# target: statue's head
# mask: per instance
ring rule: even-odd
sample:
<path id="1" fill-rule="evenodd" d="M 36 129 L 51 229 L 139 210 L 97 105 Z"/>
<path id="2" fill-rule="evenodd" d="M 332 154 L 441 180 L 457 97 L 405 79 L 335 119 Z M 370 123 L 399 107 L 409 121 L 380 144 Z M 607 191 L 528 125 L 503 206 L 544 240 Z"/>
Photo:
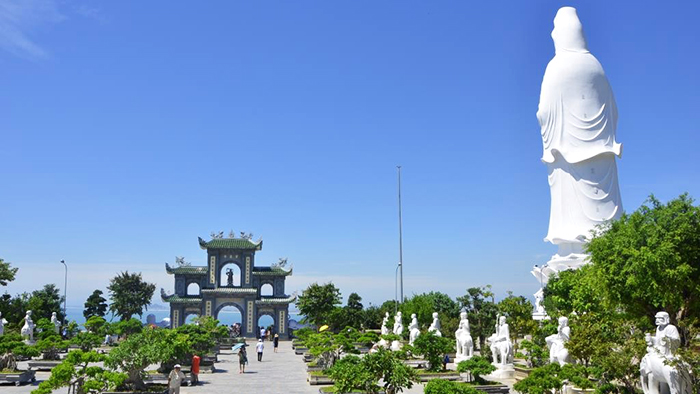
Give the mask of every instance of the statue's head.
<path id="1" fill-rule="evenodd" d="M 416 314 L 414 312 L 411 316 L 412 319 L 415 319 L 416 318 Z"/>
<path id="2" fill-rule="evenodd" d="M 462 311 L 460 314 L 460 320 L 466 320 L 468 315 L 466 311 Z"/>
<path id="3" fill-rule="evenodd" d="M 578 17 L 576 9 L 572 7 L 561 7 L 558 11 L 554 19 L 554 27 L 552 31 L 551 36 L 554 42 L 556 52 L 564 51 L 581 52 L 588 52 L 586 40 L 584 34 L 582 25 Z"/>
<path id="4" fill-rule="evenodd" d="M 437 319 L 438 318 L 438 314 L 439 313 L 435 312 L 433 314 L 432 313 L 433 319 Z"/>
<path id="5" fill-rule="evenodd" d="M 669 324 L 670 322 L 670 317 L 668 313 L 664 311 L 659 311 L 655 316 L 655 324 L 658 326 L 665 326 Z"/>
<path id="6" fill-rule="evenodd" d="M 27 316 L 31 316 L 32 315 L 32 311 L 30 310 L 29 309 L 26 313 Z"/>
<path id="7" fill-rule="evenodd" d="M 502 325 L 506 323 L 506 318 L 505 316 L 501 316 L 499 320 L 499 324 Z"/>
<path id="8" fill-rule="evenodd" d="M 564 316 L 560 317 L 559 316 L 558 322 L 560 327 L 564 327 L 568 326 L 568 318 Z"/>

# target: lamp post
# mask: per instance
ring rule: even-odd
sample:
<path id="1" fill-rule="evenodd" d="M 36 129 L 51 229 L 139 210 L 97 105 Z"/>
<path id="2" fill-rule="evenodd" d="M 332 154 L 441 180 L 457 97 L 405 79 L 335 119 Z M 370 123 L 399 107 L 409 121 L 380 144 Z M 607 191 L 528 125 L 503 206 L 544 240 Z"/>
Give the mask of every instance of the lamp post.
<path id="1" fill-rule="evenodd" d="M 64 305 L 63 309 L 64 315 L 64 325 L 67 318 L 67 312 L 66 305 L 67 297 L 66 299 L 67 289 L 67 265 L 63 259 L 59 262 L 64 265 L 65 269 L 64 291 Z"/>
<path id="2" fill-rule="evenodd" d="M 398 196 L 399 218 L 399 264 L 398 262 L 400 290 L 399 295 L 399 302 L 403 303 L 404 298 L 403 293 L 403 275 L 402 252 L 402 220 L 401 197 L 401 166 L 397 166 L 398 172 Z"/>

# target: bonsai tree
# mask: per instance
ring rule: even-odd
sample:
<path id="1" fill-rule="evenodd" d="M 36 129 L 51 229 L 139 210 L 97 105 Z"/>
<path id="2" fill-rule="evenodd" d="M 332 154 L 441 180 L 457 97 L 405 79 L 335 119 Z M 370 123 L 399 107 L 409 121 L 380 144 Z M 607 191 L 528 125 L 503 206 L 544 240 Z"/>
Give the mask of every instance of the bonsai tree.
<path id="1" fill-rule="evenodd" d="M 548 362 L 549 358 L 549 354 L 548 350 L 544 347 L 537 345 L 535 342 L 527 340 L 523 340 L 520 345 L 522 350 L 526 351 L 525 357 L 529 368 L 535 367 L 539 367 L 544 365 Z"/>
<path id="2" fill-rule="evenodd" d="M 90 332 L 80 332 L 72 338 L 71 337 L 70 343 L 77 346 L 86 353 L 94 348 L 99 347 L 102 342 L 102 338 L 100 335 Z"/>
<path id="3" fill-rule="evenodd" d="M 84 352 L 80 349 L 69 353 L 64 361 L 60 364 L 52 369 L 51 375 L 48 380 L 41 382 L 37 389 L 32 391 L 32 394 L 50 394 L 55 390 L 67 386 L 73 386 L 75 394 L 99 393 L 107 391 L 113 391 L 122 386 L 126 378 L 126 374 L 106 370 L 97 366 L 90 366 L 89 364 L 105 361 L 106 357 L 93 351 L 89 352 Z"/>
<path id="4" fill-rule="evenodd" d="M 327 331 L 309 335 L 305 342 L 308 347 L 311 354 L 318 359 L 318 363 L 326 368 L 330 368 L 340 357 L 344 353 L 359 353 L 354 344 L 359 336 L 356 329 L 348 328 L 337 334 Z"/>
<path id="5" fill-rule="evenodd" d="M 84 326 L 88 332 L 99 335 L 106 335 L 109 330 L 109 324 L 103 317 L 99 316 L 91 316 L 84 324 Z"/>
<path id="6" fill-rule="evenodd" d="M 29 346 L 24 343 L 21 336 L 16 333 L 6 333 L 2 336 L 0 336 L 0 371 L 17 371 L 17 356 L 32 357 L 37 356 L 39 353 L 35 346 Z"/>
<path id="7" fill-rule="evenodd" d="M 349 355 L 337 361 L 327 372 L 334 382 L 333 388 L 336 393 L 350 393 L 356 390 L 360 390 L 364 392 L 373 393 L 378 392 L 380 388 L 378 385 L 378 379 L 374 373 L 367 368 L 367 362 L 355 355 Z"/>
<path id="8" fill-rule="evenodd" d="M 384 391 L 388 394 L 395 394 L 403 391 L 404 388 L 411 388 L 413 384 L 420 381 L 415 370 L 411 367 L 403 363 L 394 352 L 380 348 L 378 351 L 367 355 L 362 359 L 364 367 L 371 372 L 377 380 L 382 380 Z M 375 393 L 379 391 L 369 391 Z"/>
<path id="9" fill-rule="evenodd" d="M 105 361 L 105 365 L 110 368 L 121 371 L 127 374 L 125 382 L 129 387 L 138 391 L 146 388 L 143 378 L 144 371 L 149 365 L 167 362 L 187 351 L 187 344 L 184 338 L 173 330 L 157 329 L 147 329 L 140 333 L 132 335 L 111 351 Z"/>
<path id="10" fill-rule="evenodd" d="M 133 334 L 142 332 L 143 328 L 143 324 L 140 320 L 135 318 L 132 318 L 128 320 L 123 320 L 113 325 L 114 333 L 122 337 L 127 337 Z"/>
<path id="11" fill-rule="evenodd" d="M 428 371 L 439 371 L 442 365 L 442 361 L 444 354 L 454 351 L 454 341 L 447 338 L 436 336 L 433 332 L 428 332 L 420 335 L 414 342 L 413 347 L 418 354 L 422 354 L 429 364 Z"/>
<path id="12" fill-rule="evenodd" d="M 463 383 L 454 382 L 442 379 L 431 379 L 426 385 L 424 389 L 424 394 L 482 394 L 482 392 L 473 387 Z"/>
<path id="13" fill-rule="evenodd" d="M 486 383 L 482 377 L 483 375 L 487 375 L 495 371 L 496 367 L 486 358 L 482 356 L 473 356 L 472 358 L 459 362 L 457 366 L 457 371 L 461 373 L 469 372 L 473 377 L 474 381 L 479 384 L 484 384 Z"/>
<path id="14" fill-rule="evenodd" d="M 68 348 L 68 341 L 62 340 L 60 334 L 56 333 L 54 324 L 47 319 L 43 318 L 37 322 L 38 340 L 36 344 L 37 349 L 42 353 L 42 358 L 45 360 L 60 360 L 59 354 L 60 350 Z"/>

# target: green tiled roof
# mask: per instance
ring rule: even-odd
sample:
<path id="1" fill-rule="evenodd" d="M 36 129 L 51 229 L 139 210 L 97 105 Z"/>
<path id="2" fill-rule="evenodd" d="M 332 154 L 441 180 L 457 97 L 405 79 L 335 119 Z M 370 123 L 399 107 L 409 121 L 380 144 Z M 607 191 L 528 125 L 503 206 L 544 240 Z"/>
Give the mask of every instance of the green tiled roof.
<path id="1" fill-rule="evenodd" d="M 282 304 L 288 304 L 294 302 L 296 299 L 296 295 L 290 295 L 292 296 L 282 298 L 268 297 L 263 297 L 260 299 L 255 301 L 256 305 Z"/>
<path id="2" fill-rule="evenodd" d="M 262 241 L 254 242 L 248 239 L 236 238 L 216 238 L 209 241 L 205 241 L 201 238 L 199 238 L 199 244 L 202 249 L 225 249 L 248 250 L 262 250 Z"/>
<path id="3" fill-rule="evenodd" d="M 190 266 L 170 267 L 168 263 L 166 263 L 166 272 L 169 274 L 179 274 L 202 275 L 206 275 L 208 272 L 208 267 L 202 266 Z"/>
<path id="4" fill-rule="evenodd" d="M 167 295 L 161 287 L 161 298 L 163 302 L 173 303 L 180 304 L 199 304 L 203 301 L 201 297 L 181 297 L 177 295 Z"/>
<path id="5" fill-rule="evenodd" d="M 257 294 L 257 290 L 254 288 L 230 287 L 221 287 L 214 289 L 202 289 L 201 292 L 207 294 L 237 294 L 246 295 L 251 294 L 253 295 Z"/>
<path id="6" fill-rule="evenodd" d="M 270 267 L 253 267 L 252 275 L 261 276 L 288 276 L 292 274 L 292 269 L 286 270 L 282 268 Z"/>

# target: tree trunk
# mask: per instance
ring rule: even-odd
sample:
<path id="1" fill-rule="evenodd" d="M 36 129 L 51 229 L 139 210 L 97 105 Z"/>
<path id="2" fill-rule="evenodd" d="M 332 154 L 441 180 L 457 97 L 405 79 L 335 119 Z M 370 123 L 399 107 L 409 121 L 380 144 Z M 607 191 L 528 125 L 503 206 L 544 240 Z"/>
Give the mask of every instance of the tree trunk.
<path id="1" fill-rule="evenodd" d="M 16 358 L 13 353 L 6 353 L 1 356 L 0 357 L 0 370 L 7 370 L 16 371 L 17 369 L 17 363 Z"/>
<path id="2" fill-rule="evenodd" d="M 133 385 L 135 390 L 145 390 L 146 386 L 142 378 L 140 370 L 130 370 L 128 373 L 128 383 L 129 381 Z"/>

